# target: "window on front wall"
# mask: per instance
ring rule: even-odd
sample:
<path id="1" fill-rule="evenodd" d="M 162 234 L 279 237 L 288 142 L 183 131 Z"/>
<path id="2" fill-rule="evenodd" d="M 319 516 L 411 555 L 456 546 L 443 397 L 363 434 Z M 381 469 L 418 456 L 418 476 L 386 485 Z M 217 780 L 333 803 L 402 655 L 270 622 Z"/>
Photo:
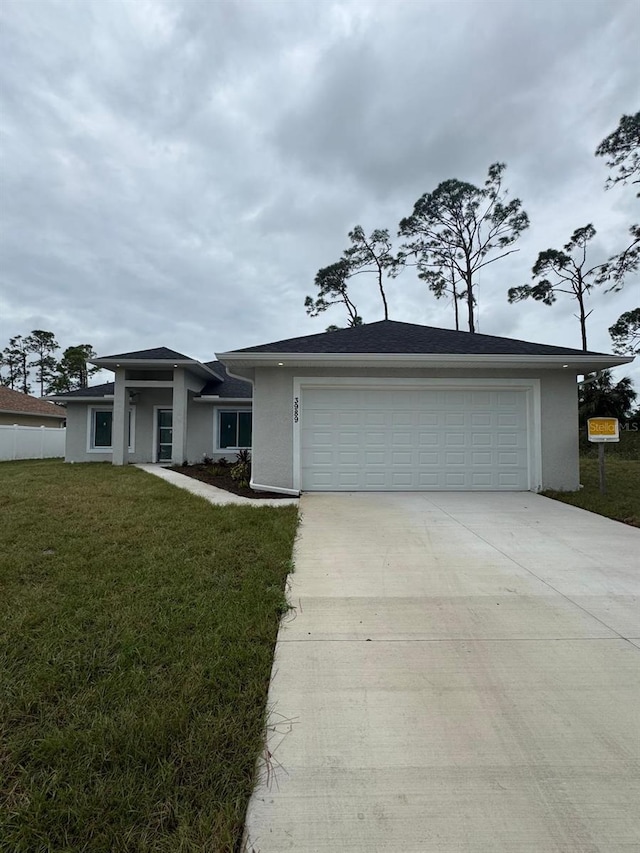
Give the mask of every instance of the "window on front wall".
<path id="1" fill-rule="evenodd" d="M 232 448 L 250 448 L 252 436 L 252 413 L 249 411 L 221 411 L 219 414 L 219 446 L 221 449 Z"/>
<path id="2" fill-rule="evenodd" d="M 113 410 L 105 410 L 93 409 L 91 415 L 91 449 L 102 450 L 112 450 Z M 132 448 L 132 427 L 133 411 L 130 409 L 128 413 L 129 417 L 128 428 L 128 444 L 130 451 Z"/>

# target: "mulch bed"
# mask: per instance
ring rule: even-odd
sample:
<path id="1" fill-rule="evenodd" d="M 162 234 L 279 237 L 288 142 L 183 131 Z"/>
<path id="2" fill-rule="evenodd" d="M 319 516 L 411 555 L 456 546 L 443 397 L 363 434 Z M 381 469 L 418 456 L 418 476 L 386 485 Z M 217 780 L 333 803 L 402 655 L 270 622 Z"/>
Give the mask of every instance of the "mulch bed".
<path id="1" fill-rule="evenodd" d="M 279 493 L 271 492 L 255 491 L 248 487 L 241 486 L 231 476 L 230 469 L 222 474 L 213 472 L 212 467 L 202 464 L 196 464 L 185 466 L 172 466 L 171 470 L 193 478 L 237 495 L 255 500 L 268 499 L 287 499 L 292 496 Z"/>

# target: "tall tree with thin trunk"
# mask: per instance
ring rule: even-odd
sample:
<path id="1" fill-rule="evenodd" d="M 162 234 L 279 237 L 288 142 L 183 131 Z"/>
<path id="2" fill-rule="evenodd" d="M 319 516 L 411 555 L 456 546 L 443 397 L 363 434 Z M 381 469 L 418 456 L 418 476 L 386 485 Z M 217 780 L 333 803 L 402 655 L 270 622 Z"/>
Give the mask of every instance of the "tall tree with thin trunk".
<path id="1" fill-rule="evenodd" d="M 607 158 L 605 163 L 612 171 L 605 184 L 607 190 L 618 184 L 640 184 L 640 111 L 633 115 L 623 115 L 617 128 L 602 141 L 596 150 L 595 155 Z M 612 282 L 609 290 L 618 291 L 622 289 L 628 276 L 638 272 L 640 265 L 640 224 L 635 223 L 629 227 L 630 242 L 622 251 L 611 257 L 602 266 L 599 276 L 599 283 Z M 640 198 L 640 191 L 635 195 Z"/>
<path id="2" fill-rule="evenodd" d="M 395 270 L 395 259 L 392 249 L 392 243 L 387 229 L 375 229 L 368 238 L 360 225 L 356 225 L 348 235 L 352 245 L 342 254 L 349 266 L 351 276 L 367 273 L 375 274 L 376 279 L 383 307 L 384 319 L 389 320 L 388 304 L 383 284 L 384 276 Z"/>
<path id="3" fill-rule="evenodd" d="M 317 297 L 307 296 L 304 303 L 309 316 L 317 316 L 334 304 L 343 304 L 348 311 L 348 326 L 359 325 L 363 322 L 349 292 L 349 283 L 353 277 L 364 274 L 374 274 L 379 291 L 385 320 L 389 320 L 389 308 L 384 286 L 384 277 L 389 276 L 396 277 L 400 271 L 392 249 L 392 243 L 387 229 L 375 229 L 368 237 L 360 225 L 356 225 L 348 235 L 352 245 L 345 250 L 339 261 L 319 270 L 315 278 L 315 284 L 318 289 Z M 337 328 L 330 325 L 329 329 Z"/>
<path id="4" fill-rule="evenodd" d="M 63 393 L 81 388 L 88 385 L 89 378 L 99 371 L 98 367 L 87 365 L 88 360 L 94 358 L 96 354 L 91 345 L 87 344 L 83 344 L 66 348 L 62 357 L 58 363 L 55 376 L 50 385 L 47 393 Z"/>
<path id="5" fill-rule="evenodd" d="M 595 152 L 596 156 L 607 157 L 606 164 L 611 170 L 617 170 L 616 174 L 610 175 L 606 183 L 607 188 L 620 182 L 624 184 L 629 183 L 640 184 L 640 111 L 632 115 L 622 115 L 617 128 L 601 142 Z"/>
<path id="6" fill-rule="evenodd" d="M 578 310 L 577 318 L 580 324 L 582 350 L 587 350 L 587 320 L 592 310 L 587 310 L 587 298 L 592 289 L 598 284 L 602 264 L 589 267 L 587 263 L 587 246 L 596 234 L 594 226 L 590 224 L 576 230 L 569 241 L 562 250 L 548 249 L 540 253 L 532 269 L 534 283 L 508 289 L 508 303 L 515 303 L 530 298 L 549 306 L 555 303 L 558 293 L 568 294 L 577 304 Z"/>
<path id="7" fill-rule="evenodd" d="M 318 293 L 315 299 L 308 295 L 305 300 L 305 309 L 310 316 L 315 317 L 324 312 L 333 305 L 342 304 L 347 310 L 349 327 L 362 324 L 362 320 L 355 305 L 351 299 L 348 290 L 348 280 L 350 276 L 350 268 L 348 262 L 343 259 L 335 263 L 319 270 L 315 278 L 315 284 L 318 289 Z"/>
<path id="8" fill-rule="evenodd" d="M 416 201 L 412 214 L 400 222 L 399 235 L 405 238 L 398 257 L 398 263 L 410 263 L 413 258 L 423 273 L 432 269 L 436 274 L 434 281 L 449 279 L 450 271 L 462 282 L 462 298 L 466 301 L 469 332 L 476 332 L 475 316 L 477 277 L 481 269 L 517 251 L 511 247 L 529 225 L 529 219 L 518 198 L 507 201 L 507 192 L 502 185 L 505 163 L 494 163 L 489 167 L 488 176 L 482 188 L 453 178 L 442 182 L 433 192 L 424 194 Z"/>
<path id="9" fill-rule="evenodd" d="M 443 264 L 437 269 L 424 268 L 419 261 L 417 265 L 419 278 L 427 282 L 429 290 L 434 294 L 437 299 L 450 298 L 453 306 L 454 312 L 455 329 L 460 331 L 460 317 L 459 302 L 465 300 L 466 290 L 458 290 L 461 280 L 457 272 L 455 266 Z"/>
<path id="10" fill-rule="evenodd" d="M 640 307 L 623 313 L 613 325 L 609 329 L 609 333 L 612 339 L 615 352 L 622 355 L 640 355 Z"/>
<path id="11" fill-rule="evenodd" d="M 29 367 L 35 368 L 37 381 L 40 388 L 40 396 L 42 397 L 55 376 L 57 363 L 54 353 L 60 348 L 52 332 L 43 330 L 34 330 L 25 339 L 26 346 L 30 353 L 34 354 L 35 358 L 29 362 Z"/>
<path id="12" fill-rule="evenodd" d="M 19 334 L 9 339 L 9 344 L 4 350 L 4 358 L 9 370 L 9 377 L 10 387 L 28 395 L 31 391 L 31 386 L 29 382 L 29 367 L 28 362 L 30 354 L 26 339 Z"/>

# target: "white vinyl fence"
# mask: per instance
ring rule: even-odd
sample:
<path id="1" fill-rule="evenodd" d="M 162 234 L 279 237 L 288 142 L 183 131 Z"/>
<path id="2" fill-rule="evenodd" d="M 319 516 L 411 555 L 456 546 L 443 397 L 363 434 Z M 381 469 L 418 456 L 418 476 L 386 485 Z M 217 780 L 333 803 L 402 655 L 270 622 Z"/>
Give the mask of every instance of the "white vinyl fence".
<path id="1" fill-rule="evenodd" d="M 40 459 L 54 457 L 63 457 L 65 453 L 66 428 L 34 427 L 15 425 L 0 425 L 0 460 L 33 459 Z"/>

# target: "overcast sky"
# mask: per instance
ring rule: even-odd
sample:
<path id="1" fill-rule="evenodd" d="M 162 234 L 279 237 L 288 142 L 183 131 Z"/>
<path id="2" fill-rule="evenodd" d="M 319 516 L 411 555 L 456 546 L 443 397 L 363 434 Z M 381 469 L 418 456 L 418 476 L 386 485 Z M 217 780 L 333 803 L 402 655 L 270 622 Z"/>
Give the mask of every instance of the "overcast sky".
<path id="1" fill-rule="evenodd" d="M 348 244 L 347 233 L 355 224 L 397 232 L 398 221 L 411 213 L 415 199 L 449 177 L 481 184 L 492 161 L 507 162 L 505 183 L 530 215 L 531 227 L 517 244 L 520 252 L 483 270 L 479 286 L 480 332 L 580 348 L 579 326 L 568 298 L 550 308 L 534 302 L 508 305 L 506 289 L 526 282 L 539 250 L 563 245 L 575 229 L 592 221 L 598 233 L 592 254 L 596 261 L 624 248 L 628 226 L 638 218 L 635 192 L 623 185 L 605 192 L 606 164 L 593 154 L 599 142 L 640 105 L 640 4 L 635 0 L 549 0 L 412 2 L 199 0 L 4 0 L 0 5 L 1 208 L 0 213 L 0 350 L 11 336 L 40 328 L 54 331 L 62 346 L 89 342 L 101 355 L 164 345 L 205 361 L 217 352 L 319 331 L 346 320 L 338 307 L 312 320 L 303 307 L 318 268 L 336 261 Z M 387 285 L 391 319 L 453 328 L 452 305 L 434 299 L 410 272 Z M 589 349 L 611 351 L 608 326 L 640 301 L 637 279 L 618 294 L 596 293 L 591 300 Z M 383 319 L 374 280 L 361 275 L 353 296 L 366 322 Z"/>

